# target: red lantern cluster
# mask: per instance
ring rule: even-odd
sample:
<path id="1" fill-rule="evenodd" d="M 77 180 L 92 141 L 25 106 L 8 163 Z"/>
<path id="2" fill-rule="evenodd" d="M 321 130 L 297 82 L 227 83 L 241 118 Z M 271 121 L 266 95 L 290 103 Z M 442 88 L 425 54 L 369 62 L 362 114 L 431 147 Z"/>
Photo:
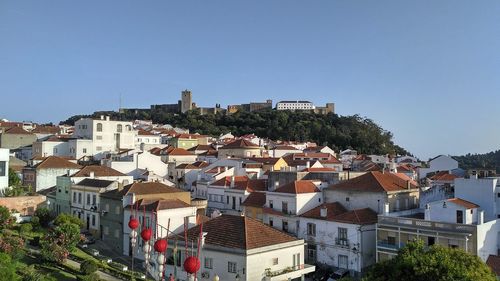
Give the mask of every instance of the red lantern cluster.
<path id="1" fill-rule="evenodd" d="M 137 229 L 139 227 L 139 223 L 140 224 L 138 220 L 134 218 L 131 218 L 128 223 L 129 228 L 133 230 Z"/>
<path id="2" fill-rule="evenodd" d="M 149 228 L 144 228 L 141 232 L 141 236 L 144 241 L 149 241 L 151 238 L 152 234 L 152 230 Z"/>
<path id="3" fill-rule="evenodd" d="M 155 242 L 154 247 L 155 251 L 161 253 L 165 252 L 167 248 L 167 240 L 163 239 L 159 239 Z"/>
<path id="4" fill-rule="evenodd" d="M 197 257 L 191 256 L 187 258 L 184 263 L 184 267 L 185 271 L 191 274 L 193 274 L 197 272 L 200 268 L 200 261 Z"/>

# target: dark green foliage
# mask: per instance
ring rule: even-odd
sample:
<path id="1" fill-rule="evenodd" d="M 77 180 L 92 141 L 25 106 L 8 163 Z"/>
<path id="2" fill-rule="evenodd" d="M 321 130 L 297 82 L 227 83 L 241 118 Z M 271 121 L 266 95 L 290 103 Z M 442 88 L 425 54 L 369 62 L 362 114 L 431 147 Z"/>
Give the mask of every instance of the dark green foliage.
<path id="1" fill-rule="evenodd" d="M 21 181 L 19 177 L 15 171 L 13 169 L 9 168 L 9 175 L 8 182 L 9 186 L 17 186 L 21 185 Z"/>
<path id="2" fill-rule="evenodd" d="M 4 206 L 0 206 L 0 229 L 10 228 L 14 222 L 14 220 L 9 209 L 8 208 Z"/>
<path id="3" fill-rule="evenodd" d="M 357 115 L 349 116 L 341 116 L 334 114 L 321 115 L 308 112 L 299 112 L 268 110 L 253 112 L 238 112 L 234 114 L 213 114 L 201 115 L 194 110 L 184 114 L 175 114 L 153 111 L 149 116 L 145 115 L 137 116 L 132 113 L 119 114 L 115 112 L 106 114 L 111 115 L 112 119 L 120 120 L 149 119 L 156 123 L 169 124 L 176 127 L 187 128 L 190 132 L 217 136 L 224 133 L 230 132 L 236 135 L 241 135 L 253 133 L 258 136 L 275 140 L 310 141 L 322 145 L 327 145 L 336 150 L 352 148 L 361 153 L 372 154 L 393 154 L 408 155 L 407 151 L 393 143 L 391 133 L 384 130 L 370 119 L 361 117 Z M 71 125 L 82 116 L 74 116 L 60 123 Z M 97 112 L 91 117 L 97 117 L 103 112 Z"/>
<path id="4" fill-rule="evenodd" d="M 85 260 L 85 261 L 81 263 L 80 268 L 81 273 L 85 275 L 89 275 L 96 272 L 98 270 L 98 266 L 96 262 L 92 260 Z"/>
<path id="5" fill-rule="evenodd" d="M 19 280 L 19 276 L 16 273 L 16 268 L 15 263 L 9 255 L 5 253 L 0 253 L 0 280 L 7 280 L 12 281 Z"/>
<path id="6" fill-rule="evenodd" d="M 43 259 L 48 261 L 60 263 L 64 262 L 68 256 L 70 251 L 72 251 L 80 240 L 81 240 L 80 229 L 78 225 L 71 223 L 67 223 L 55 227 L 52 231 L 48 232 L 42 241 L 40 241 L 41 247 L 41 254 Z"/>
<path id="7" fill-rule="evenodd" d="M 496 278 L 487 265 L 476 256 L 471 255 L 459 249 L 452 249 L 436 245 L 429 247 L 425 247 L 422 241 L 409 242 L 403 249 L 402 247 L 397 256 L 390 260 L 377 263 L 373 267 L 362 280 L 365 281 L 452 281 L 456 280 L 465 281 L 474 281 L 478 280 L 487 281 L 495 281 Z"/>
<path id="8" fill-rule="evenodd" d="M 33 229 L 32 224 L 30 223 L 23 223 L 25 224 L 21 224 L 19 228 L 19 233 L 23 236 L 25 236 L 30 233 Z"/>
<path id="9" fill-rule="evenodd" d="M 59 226 L 64 224 L 71 223 L 78 225 L 80 228 L 83 224 L 83 221 L 80 219 L 76 217 L 69 214 L 61 213 L 54 219 L 54 225 Z"/>
<path id="10" fill-rule="evenodd" d="M 39 224 L 43 227 L 47 227 L 49 223 L 52 219 L 52 217 L 48 208 L 43 207 L 41 208 L 37 208 L 37 209 L 34 214 L 38 219 Z"/>
<path id="11" fill-rule="evenodd" d="M 90 273 L 92 274 L 78 276 L 77 280 L 82 281 L 99 281 L 103 279 L 100 279 L 98 274 L 96 273 L 98 272 L 93 272 L 95 273 Z"/>
<path id="12" fill-rule="evenodd" d="M 489 169 L 493 169 L 497 171 L 497 173 L 500 172 L 500 149 L 495 151 L 483 154 L 468 154 L 461 156 L 454 156 L 453 158 L 459 162 L 459 166 L 465 170 L 470 169 L 476 169 L 480 168 Z"/>

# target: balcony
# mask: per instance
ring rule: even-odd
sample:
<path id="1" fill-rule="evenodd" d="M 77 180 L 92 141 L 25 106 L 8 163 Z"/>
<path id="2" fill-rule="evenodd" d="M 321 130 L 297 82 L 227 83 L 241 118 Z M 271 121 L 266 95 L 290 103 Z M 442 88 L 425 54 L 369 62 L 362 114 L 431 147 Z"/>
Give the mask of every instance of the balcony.
<path id="1" fill-rule="evenodd" d="M 339 246 L 343 248 L 349 248 L 350 246 L 350 241 L 348 239 L 344 238 L 335 238 L 335 245 Z"/>
<path id="2" fill-rule="evenodd" d="M 454 223 L 440 222 L 418 219 L 403 217 L 397 217 L 378 215 L 378 227 L 381 228 L 385 226 L 395 226 L 414 229 L 436 231 L 443 231 L 464 234 L 468 233 L 470 234 L 474 234 L 476 229 L 475 225 L 458 224 Z"/>
<path id="3" fill-rule="evenodd" d="M 389 241 L 387 240 L 378 240 L 377 243 L 377 247 L 379 247 L 394 250 L 398 250 L 406 245 L 404 244 L 406 243 L 389 243 Z"/>
<path id="4" fill-rule="evenodd" d="M 302 277 L 304 275 L 315 271 L 315 266 L 313 265 L 303 264 L 303 265 L 292 267 L 288 267 L 284 269 L 275 271 L 266 270 L 265 275 L 264 281 L 276 281 L 289 280 Z"/>

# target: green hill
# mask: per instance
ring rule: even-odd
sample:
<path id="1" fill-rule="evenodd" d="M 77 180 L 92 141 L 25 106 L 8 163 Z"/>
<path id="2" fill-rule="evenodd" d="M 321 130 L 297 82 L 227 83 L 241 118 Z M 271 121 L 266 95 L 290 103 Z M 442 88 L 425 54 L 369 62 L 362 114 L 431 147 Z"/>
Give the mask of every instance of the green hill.
<path id="1" fill-rule="evenodd" d="M 308 141 L 314 142 L 320 145 L 328 145 L 337 151 L 348 148 L 356 149 L 359 153 L 374 154 L 392 154 L 407 155 L 407 151 L 393 142 L 391 133 L 383 129 L 372 120 L 355 115 L 351 116 L 341 116 L 334 114 L 321 115 L 308 112 L 299 112 L 268 110 L 253 112 L 238 112 L 234 114 L 213 114 L 201 115 L 195 111 L 182 114 L 159 113 L 155 112 L 151 114 L 145 113 L 139 115 L 113 112 L 96 112 L 92 115 L 76 115 L 61 123 L 71 125 L 81 117 L 97 117 L 102 114 L 110 115 L 114 120 L 152 119 L 155 123 L 169 124 L 177 127 L 188 128 L 190 132 L 217 136 L 224 133 L 230 132 L 236 135 L 249 134 L 253 133 L 258 136 L 275 140 Z"/>

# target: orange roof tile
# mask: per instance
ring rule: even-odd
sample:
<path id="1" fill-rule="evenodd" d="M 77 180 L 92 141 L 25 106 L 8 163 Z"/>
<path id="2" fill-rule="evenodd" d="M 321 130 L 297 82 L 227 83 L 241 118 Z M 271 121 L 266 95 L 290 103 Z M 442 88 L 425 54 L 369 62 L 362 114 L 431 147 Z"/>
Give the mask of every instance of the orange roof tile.
<path id="1" fill-rule="evenodd" d="M 20 127 L 11 127 L 11 128 L 5 131 L 4 133 L 7 134 L 31 134 L 31 133 L 27 131 Z"/>
<path id="2" fill-rule="evenodd" d="M 72 175 L 72 177 L 89 177 L 91 172 L 93 172 L 95 177 L 103 177 L 122 176 L 126 176 L 126 175 L 116 170 L 106 166 L 94 165 L 89 165 L 91 166 L 86 166 L 84 167 L 79 171 Z"/>
<path id="3" fill-rule="evenodd" d="M 166 154 L 170 156 L 194 156 L 195 154 L 182 148 L 174 148 L 172 149 L 168 149 Z"/>
<path id="4" fill-rule="evenodd" d="M 312 181 L 308 180 L 297 180 L 281 186 L 277 188 L 277 189 L 273 192 L 298 194 L 307 193 L 321 192 L 318 188 Z"/>
<path id="5" fill-rule="evenodd" d="M 83 167 L 79 165 L 57 156 L 50 156 L 48 157 L 47 157 L 41 162 L 34 166 L 37 170 L 42 169 L 80 169 Z"/>
<path id="6" fill-rule="evenodd" d="M 459 198 L 452 198 L 445 201 L 456 204 L 466 208 L 466 209 L 470 209 L 479 208 L 479 205 L 476 204 Z"/>
<path id="7" fill-rule="evenodd" d="M 360 176 L 337 184 L 332 185 L 327 189 L 334 190 L 345 190 L 367 192 L 385 192 L 402 191 L 407 190 L 407 181 L 402 178 L 401 175 L 397 175 L 392 173 L 383 173 L 376 171 L 374 172 L 369 172 L 365 174 Z M 418 187 L 410 181 L 410 188 L 414 189 Z"/>
<path id="8" fill-rule="evenodd" d="M 245 148 L 249 148 L 256 149 L 260 148 L 259 146 L 245 139 L 238 139 L 236 140 L 231 142 L 220 148 L 221 149 L 226 149 Z"/>
<path id="9" fill-rule="evenodd" d="M 251 192 L 242 204 L 244 206 L 258 207 L 262 207 L 265 205 L 266 201 L 266 194 L 263 192 Z"/>
<path id="10" fill-rule="evenodd" d="M 347 211 L 338 201 L 333 203 L 325 203 L 301 215 L 302 217 L 332 221 L 362 225 L 367 224 L 373 224 L 377 222 L 377 213 L 369 208 L 358 209 Z M 326 208 L 327 212 L 326 217 L 321 217 L 321 209 Z"/>

